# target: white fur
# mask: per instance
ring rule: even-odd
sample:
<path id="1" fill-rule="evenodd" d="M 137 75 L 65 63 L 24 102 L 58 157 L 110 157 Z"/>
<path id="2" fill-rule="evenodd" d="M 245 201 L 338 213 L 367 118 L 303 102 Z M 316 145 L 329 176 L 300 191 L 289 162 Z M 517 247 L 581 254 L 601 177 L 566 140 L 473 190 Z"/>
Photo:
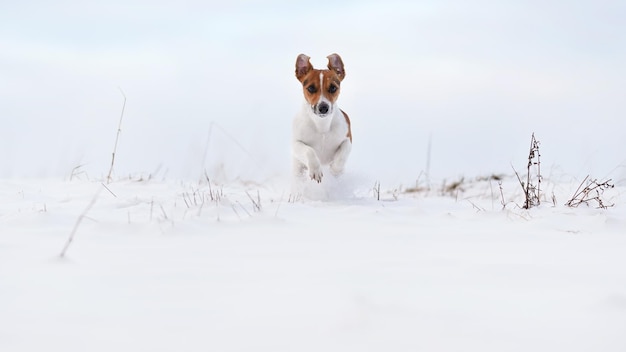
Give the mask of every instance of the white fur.
<path id="1" fill-rule="evenodd" d="M 342 173 L 351 150 L 351 142 L 348 136 L 348 124 L 343 114 L 336 103 L 330 105 L 330 111 L 324 116 L 319 116 L 314 113 L 315 107 L 305 101 L 301 110 L 295 117 L 293 121 L 292 147 L 294 175 L 301 176 L 307 169 L 309 178 L 319 183 L 323 178 L 322 167 L 329 166 L 331 173 L 336 176 Z"/>

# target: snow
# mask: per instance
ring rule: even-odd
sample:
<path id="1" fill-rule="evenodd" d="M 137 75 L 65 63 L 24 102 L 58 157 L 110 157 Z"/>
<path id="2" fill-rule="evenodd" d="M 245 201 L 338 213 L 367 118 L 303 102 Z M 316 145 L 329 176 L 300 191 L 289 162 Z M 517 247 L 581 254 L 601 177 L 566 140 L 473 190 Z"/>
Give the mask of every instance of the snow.
<path id="1" fill-rule="evenodd" d="M 626 7 L 618 2 L 581 0 L 534 3 L 526 1 L 365 1 L 319 2 L 315 7 L 281 0 L 216 2 L 110 1 L 95 4 L 71 0 L 61 2 L 10 2 L 0 4 L 0 256 L 0 351 L 622 351 L 626 350 L 626 214 L 624 196 L 626 181 L 624 86 L 626 79 Z M 354 145 L 343 177 L 325 177 L 322 184 L 289 180 L 291 120 L 302 102 L 301 88 L 292 73 L 298 53 L 309 55 L 315 67 L 326 66 L 326 55 L 337 52 L 347 67 L 339 104 L 351 117 Z M 542 205 L 522 210 L 523 193 L 511 167 L 525 175 L 531 134 L 541 142 Z M 564 205 L 587 176 L 616 184 L 601 196 L 608 209 L 596 209 L 594 202 L 573 209 Z M 124 97 L 126 101 L 111 182 L 106 183 Z M 73 233 L 66 255 L 59 255 Z"/>
<path id="2" fill-rule="evenodd" d="M 508 176 L 503 184 L 503 196 L 512 202 L 502 209 L 500 192 L 491 193 L 495 181 L 466 181 L 463 191 L 449 197 L 435 189 L 414 193 L 382 189 L 380 201 L 369 187 L 355 183 L 352 195 L 329 200 L 289 199 L 289 182 L 278 180 L 262 185 L 190 183 L 153 180 L 120 180 L 104 186 L 100 181 L 78 180 L 71 181 L 35 180 L 0 182 L 3 201 L 0 216 L 0 348 L 6 351 L 62 350 L 193 351 L 362 351 L 467 350 L 486 351 L 623 350 L 626 346 L 626 255 L 626 215 L 620 186 L 603 194 L 617 206 L 606 209 L 588 207 L 570 208 L 562 205 L 578 184 L 563 185 L 556 206 L 549 202 L 529 210 L 521 209 L 517 180 Z M 58 257 L 75 223 L 95 195 L 96 203 L 85 215 L 64 258 Z M 356 182 L 348 176 L 335 183 Z"/>

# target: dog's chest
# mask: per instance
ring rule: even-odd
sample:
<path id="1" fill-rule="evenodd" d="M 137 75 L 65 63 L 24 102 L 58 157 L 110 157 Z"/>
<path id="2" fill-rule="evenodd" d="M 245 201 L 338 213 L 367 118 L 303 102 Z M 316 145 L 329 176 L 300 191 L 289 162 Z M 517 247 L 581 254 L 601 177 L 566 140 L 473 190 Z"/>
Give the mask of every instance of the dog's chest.
<path id="1" fill-rule="evenodd" d="M 310 139 L 309 144 L 316 152 L 320 160 L 324 164 L 330 162 L 333 158 L 336 151 L 341 143 L 341 140 L 332 132 L 334 131 L 330 131 L 326 133 L 320 133 Z"/>
<path id="2" fill-rule="evenodd" d="M 335 115 L 333 115 L 330 124 L 327 128 L 320 128 L 306 116 L 300 116 L 305 119 L 301 122 L 305 122 L 298 129 L 297 138 L 314 149 L 320 160 L 324 165 L 333 159 L 334 154 L 339 146 L 346 138 L 346 127 L 341 125 L 341 120 Z"/>

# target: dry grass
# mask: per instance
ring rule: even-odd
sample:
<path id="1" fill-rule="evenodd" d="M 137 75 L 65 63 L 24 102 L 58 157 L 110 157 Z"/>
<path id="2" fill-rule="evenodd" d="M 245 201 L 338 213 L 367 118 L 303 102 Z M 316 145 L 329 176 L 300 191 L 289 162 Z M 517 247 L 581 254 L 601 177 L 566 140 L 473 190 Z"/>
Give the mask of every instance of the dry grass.
<path id="1" fill-rule="evenodd" d="M 121 132 L 121 128 L 124 115 L 124 113 L 126 102 L 126 96 L 120 87 L 120 91 L 124 98 L 123 103 L 122 109 L 120 117 L 117 131 L 115 140 L 114 147 L 112 154 L 112 158 L 110 168 L 107 177 L 107 183 L 110 183 L 112 180 L 112 175 L 117 149 L 119 138 Z"/>
<path id="2" fill-rule="evenodd" d="M 522 188 L 525 196 L 524 209 L 530 209 L 531 207 L 540 205 L 540 197 L 542 177 L 540 166 L 541 164 L 540 159 L 539 146 L 540 142 L 535 137 L 534 132 L 531 137 L 530 149 L 529 151 L 527 169 L 526 182 L 523 181 L 514 167 L 513 169 Z M 533 169 L 537 170 L 536 171 L 533 178 Z"/>
<path id="3" fill-rule="evenodd" d="M 614 206 L 614 204 L 607 205 L 602 198 L 604 191 L 608 189 L 614 188 L 614 184 L 611 183 L 611 179 L 601 182 L 596 179 L 590 179 L 588 174 L 581 183 L 572 197 L 565 204 L 566 206 L 573 207 L 577 207 L 582 204 L 590 205 L 590 203 L 596 203 L 597 208 L 605 209 Z"/>

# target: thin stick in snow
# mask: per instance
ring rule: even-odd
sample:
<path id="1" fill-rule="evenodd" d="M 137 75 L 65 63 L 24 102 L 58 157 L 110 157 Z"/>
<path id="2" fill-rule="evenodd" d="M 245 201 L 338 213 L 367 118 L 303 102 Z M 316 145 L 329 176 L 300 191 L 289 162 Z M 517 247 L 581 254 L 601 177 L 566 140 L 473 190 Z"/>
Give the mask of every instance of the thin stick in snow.
<path id="1" fill-rule="evenodd" d="M 504 210 L 506 208 L 506 204 L 505 199 L 503 193 L 502 181 L 498 181 L 499 188 L 500 192 L 501 198 L 502 209 Z"/>
<path id="2" fill-rule="evenodd" d="M 117 198 L 116 194 L 109 189 L 104 183 L 101 183 L 102 186 L 112 195 L 116 198 Z"/>
<path id="3" fill-rule="evenodd" d="M 380 181 L 376 181 L 373 188 L 374 195 L 377 201 L 380 201 Z"/>
<path id="4" fill-rule="evenodd" d="M 274 216 L 275 218 L 277 217 L 280 206 L 282 203 L 283 198 L 284 196 L 284 192 L 285 194 L 284 189 L 279 200 Z"/>
<path id="5" fill-rule="evenodd" d="M 235 202 L 246 212 L 249 217 L 252 217 L 252 215 L 249 211 L 248 213 L 248 210 L 238 201 Z M 234 207 L 233 208 L 234 210 Z"/>
<path id="6" fill-rule="evenodd" d="M 83 211 L 78 218 L 65 244 L 60 254 L 60 257 L 63 258 L 72 242 L 79 226 L 86 215 L 90 210 L 96 202 L 100 193 L 102 189 L 100 187 L 94 195 L 90 202 Z"/>
<path id="7" fill-rule="evenodd" d="M 113 170 L 117 147 L 119 138 L 121 131 L 121 127 L 123 119 L 126 102 L 126 96 L 121 88 L 119 88 L 119 89 L 122 94 L 124 98 L 121 114 L 118 126 L 114 147 L 112 154 L 112 158 L 109 172 L 107 178 L 107 183 L 110 183 L 112 178 L 112 172 Z"/>
<path id="8" fill-rule="evenodd" d="M 254 199 L 247 191 L 245 192 L 251 201 L 256 212 L 257 211 L 261 211 L 261 205 L 260 194 L 258 190 L 257 191 L 257 200 Z"/>
<path id="9" fill-rule="evenodd" d="M 164 220 L 168 221 L 167 220 L 169 219 L 165 210 L 163 206 L 161 205 L 163 204 L 159 204 L 161 210 L 164 218 Z"/>

